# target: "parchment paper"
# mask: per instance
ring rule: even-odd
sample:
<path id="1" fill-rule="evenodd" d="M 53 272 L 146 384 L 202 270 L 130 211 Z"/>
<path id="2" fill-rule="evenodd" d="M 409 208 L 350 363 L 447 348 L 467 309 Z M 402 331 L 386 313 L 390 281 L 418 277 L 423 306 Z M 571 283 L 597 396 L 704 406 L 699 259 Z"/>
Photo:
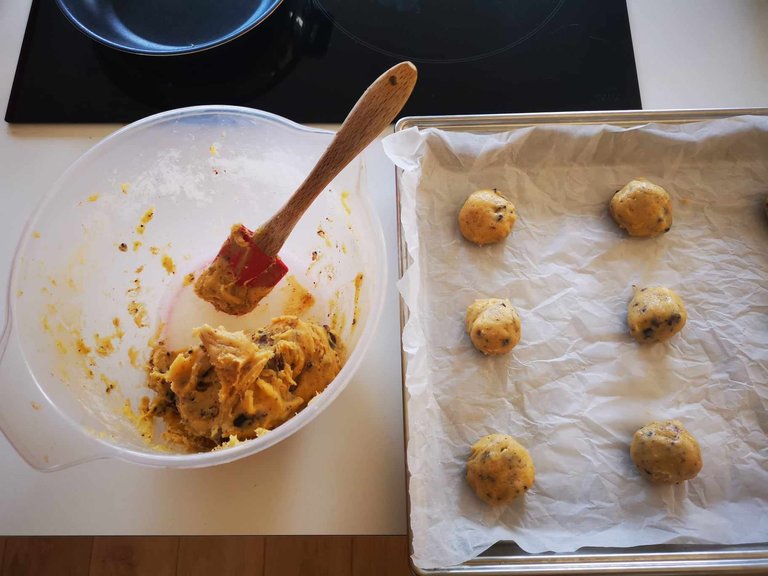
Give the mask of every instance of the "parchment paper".
<path id="1" fill-rule="evenodd" d="M 513 540 L 529 553 L 574 551 L 583 546 L 625 547 L 661 543 L 743 543 L 768 541 L 768 250 L 768 221 L 762 207 L 768 191 L 768 118 L 741 117 L 678 126 L 652 125 L 629 129 L 607 126 L 543 126 L 490 135 L 411 129 L 388 136 L 383 147 L 402 172 L 402 226 L 412 262 L 398 286 L 411 315 L 402 335 L 407 364 L 408 467 L 414 561 L 421 568 L 447 567 L 471 559 L 498 540 Z M 536 465 L 536 486 L 509 506 L 491 508 L 475 497 L 464 478 L 470 444 L 492 431 L 511 434 L 528 448 Z M 627 453 L 633 432 L 653 419 L 680 419 L 701 443 L 704 466 L 697 479 L 675 486 L 655 486 L 640 478 Z M 613 223 L 606 208 L 613 193 L 634 177 L 644 177 L 667 188 L 674 201 L 674 222 L 669 233 L 655 239 L 631 239 Z M 680 293 L 690 316 L 683 331 L 666 344 L 638 345 L 627 333 L 626 310 L 634 285 L 664 285 Z M 478 297 L 509 297 L 522 318 L 522 340 L 509 356 L 485 357 L 473 348 L 463 326 L 466 307 Z M 517 205 L 518 221 L 506 243 L 481 248 L 464 241 L 458 230 L 456 214 L 469 192 L 496 187 Z"/>

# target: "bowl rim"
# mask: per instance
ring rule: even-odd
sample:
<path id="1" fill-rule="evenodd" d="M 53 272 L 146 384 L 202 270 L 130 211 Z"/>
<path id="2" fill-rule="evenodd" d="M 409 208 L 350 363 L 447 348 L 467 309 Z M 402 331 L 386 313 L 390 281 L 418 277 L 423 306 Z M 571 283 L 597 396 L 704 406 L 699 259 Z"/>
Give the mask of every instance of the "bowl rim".
<path id="1" fill-rule="evenodd" d="M 244 441 L 225 449 L 193 453 L 146 452 L 115 444 L 89 432 L 68 414 L 62 411 L 41 386 L 30 365 L 26 354 L 20 346 L 23 362 L 34 385 L 69 429 L 95 442 L 104 451 L 74 462 L 67 462 L 54 466 L 58 469 L 100 458 L 114 458 L 147 466 L 171 468 L 190 468 L 207 467 L 231 462 L 264 450 L 291 436 L 310 422 L 339 396 L 348 384 L 359 367 L 369 347 L 383 311 L 388 274 L 386 244 L 380 219 L 372 204 L 371 195 L 367 192 L 357 195 L 372 226 L 364 234 L 373 238 L 372 245 L 376 250 L 371 259 L 378 273 L 372 288 L 370 313 L 356 344 L 355 351 L 360 350 L 359 354 L 351 353 L 346 357 L 341 370 L 321 394 L 317 395 L 304 409 L 276 428 L 260 437 Z M 20 272 L 21 255 L 32 237 L 33 225 L 51 200 L 57 195 L 68 178 L 86 161 L 126 133 L 158 124 L 206 114 L 227 114 L 254 117 L 281 125 L 295 131 L 331 137 L 334 131 L 302 125 L 272 113 L 252 108 L 228 105 L 199 105 L 166 111 L 140 119 L 117 130 L 95 144 L 70 164 L 45 193 L 25 223 L 14 251 L 6 295 L 7 311 L 3 328 L 0 332 L 0 362 L 2 362 L 9 340 L 14 332 L 13 321 L 18 315 L 16 307 L 17 300 L 13 296 Z M 281 434 L 272 434 L 276 430 L 280 430 Z"/>
<path id="2" fill-rule="evenodd" d="M 55 0 L 57 6 L 71 24 L 83 34 L 103 45 L 126 53 L 158 57 L 191 54 L 208 50 L 229 42 L 241 36 L 254 29 L 275 12 L 284 0 L 266 0 L 268 5 L 263 14 L 256 18 L 252 16 L 243 24 L 225 34 L 206 42 L 191 45 L 187 47 L 175 47 L 147 42 L 147 46 L 154 45 L 158 48 L 141 47 L 125 43 L 117 42 L 105 36 L 99 34 L 84 24 L 74 13 L 71 8 L 68 0 Z"/>

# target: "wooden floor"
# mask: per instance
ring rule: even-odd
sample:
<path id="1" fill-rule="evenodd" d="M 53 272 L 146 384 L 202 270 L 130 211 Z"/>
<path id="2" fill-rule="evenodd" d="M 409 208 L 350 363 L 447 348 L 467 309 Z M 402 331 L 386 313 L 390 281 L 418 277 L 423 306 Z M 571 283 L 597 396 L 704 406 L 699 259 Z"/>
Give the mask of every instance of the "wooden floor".
<path id="1" fill-rule="evenodd" d="M 205 575 L 270 576 L 406 576 L 411 574 L 408 564 L 407 541 L 406 536 L 277 536 L 153 537 L 0 537 L 0 576 L 132 576 L 201 576 Z"/>

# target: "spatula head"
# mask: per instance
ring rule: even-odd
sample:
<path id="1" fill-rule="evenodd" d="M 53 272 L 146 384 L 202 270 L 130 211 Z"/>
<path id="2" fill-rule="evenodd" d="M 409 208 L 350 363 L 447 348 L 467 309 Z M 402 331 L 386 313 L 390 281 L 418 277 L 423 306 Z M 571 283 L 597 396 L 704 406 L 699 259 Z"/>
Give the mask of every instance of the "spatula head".
<path id="1" fill-rule="evenodd" d="M 277 256 L 271 256 L 264 253 L 252 242 L 254 232 L 243 225 L 236 225 L 220 250 L 216 258 L 222 258 L 229 262 L 232 269 L 236 276 L 238 285 L 253 286 L 274 287 L 284 276 L 289 271 L 284 262 Z"/>

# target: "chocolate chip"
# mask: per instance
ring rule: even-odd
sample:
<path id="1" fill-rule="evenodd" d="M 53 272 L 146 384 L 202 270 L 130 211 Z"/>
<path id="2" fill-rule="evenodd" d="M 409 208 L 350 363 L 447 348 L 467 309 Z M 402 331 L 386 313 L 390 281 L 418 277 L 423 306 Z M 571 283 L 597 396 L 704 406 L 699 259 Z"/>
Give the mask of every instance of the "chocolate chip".
<path id="1" fill-rule="evenodd" d="M 269 361 L 274 361 L 274 364 L 276 371 L 280 371 L 284 369 L 285 367 L 285 362 L 282 356 L 280 355 L 276 355 Z"/>
<path id="2" fill-rule="evenodd" d="M 652 328 L 646 328 L 643 332 L 644 337 L 647 339 L 652 337 L 654 333 L 654 329 Z"/>
<path id="3" fill-rule="evenodd" d="M 244 414 L 239 414 L 233 421 L 234 426 L 241 428 L 251 423 L 252 422 L 252 418 Z"/>

